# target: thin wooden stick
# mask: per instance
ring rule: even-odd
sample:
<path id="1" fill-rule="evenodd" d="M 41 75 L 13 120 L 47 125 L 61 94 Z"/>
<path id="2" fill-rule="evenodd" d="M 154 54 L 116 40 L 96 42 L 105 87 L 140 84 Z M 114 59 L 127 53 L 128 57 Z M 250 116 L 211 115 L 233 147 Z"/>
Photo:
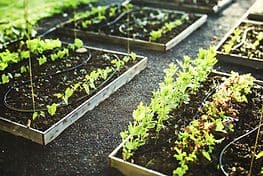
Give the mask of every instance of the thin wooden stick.
<path id="1" fill-rule="evenodd" d="M 128 24 L 128 28 L 127 26 L 128 30 L 127 33 L 128 31 L 127 36 L 128 34 L 127 39 L 128 40 L 127 43 L 128 41 L 127 46 L 127 51 L 129 55 L 130 53 L 130 39 L 129 41 L 130 33 L 129 29 L 130 27 L 130 15 L 131 11 L 129 12 L 128 12 L 127 16 Z"/>
<path id="2" fill-rule="evenodd" d="M 32 65 L 31 57 L 29 54 L 29 60 L 28 58 L 29 64 L 29 68 L 30 84 L 31 89 L 32 105 L 33 111 L 34 113 L 36 108 L 35 105 L 34 88 L 33 86 Z M 26 35 L 28 40 L 30 40 L 31 35 L 30 33 L 28 17 L 28 0 L 24 0 L 24 17 L 26 25 Z M 31 124 L 31 120 L 29 118 L 27 125 L 29 128 Z"/>
<path id="3" fill-rule="evenodd" d="M 249 171 L 248 176 L 252 176 L 253 163 L 254 163 L 256 152 L 257 147 L 260 133 L 261 126 L 263 117 L 263 106 L 262 104 L 261 114 L 259 123 L 259 127 L 257 131 L 256 139 L 253 152 L 252 155 L 251 164 L 250 162 L 250 167 Z"/>

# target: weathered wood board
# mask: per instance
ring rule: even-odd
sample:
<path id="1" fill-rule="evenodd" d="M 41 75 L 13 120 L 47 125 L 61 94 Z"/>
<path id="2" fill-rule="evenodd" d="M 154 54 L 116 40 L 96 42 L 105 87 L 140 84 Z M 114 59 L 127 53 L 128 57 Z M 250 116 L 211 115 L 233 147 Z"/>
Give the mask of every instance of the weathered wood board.
<path id="1" fill-rule="evenodd" d="M 234 1 L 232 0 L 220 0 L 217 5 L 211 7 L 207 6 L 198 5 L 190 4 L 182 4 L 184 5 L 174 2 L 166 2 L 158 0 L 131 0 L 132 3 L 140 5 L 145 5 L 154 7 L 170 9 L 186 11 L 192 12 L 203 13 L 207 14 L 208 13 L 218 13 L 228 5 Z"/>

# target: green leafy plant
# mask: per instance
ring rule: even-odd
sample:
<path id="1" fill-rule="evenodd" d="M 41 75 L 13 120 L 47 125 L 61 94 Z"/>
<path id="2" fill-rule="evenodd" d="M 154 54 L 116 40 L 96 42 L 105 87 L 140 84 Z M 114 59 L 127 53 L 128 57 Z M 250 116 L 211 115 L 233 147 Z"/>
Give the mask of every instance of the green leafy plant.
<path id="1" fill-rule="evenodd" d="M 189 19 L 188 15 L 181 15 L 183 16 L 179 19 L 177 19 L 174 21 L 165 23 L 160 29 L 151 31 L 150 34 L 149 40 L 152 41 L 157 41 L 159 39 L 165 34 L 171 31 L 175 28 L 182 25 L 183 23 Z"/>
<path id="2" fill-rule="evenodd" d="M 46 55 L 45 57 L 44 55 L 38 58 L 39 65 L 42 65 L 46 63 L 47 61 Z"/>
<path id="3" fill-rule="evenodd" d="M 224 52 L 228 54 L 230 53 L 234 45 L 235 46 L 239 41 L 240 43 L 241 38 L 240 33 L 241 35 L 241 31 L 238 29 L 236 29 L 231 37 L 229 41 L 225 42 L 227 43 L 223 45 Z"/>
<path id="4" fill-rule="evenodd" d="M 119 71 L 124 65 L 125 64 L 123 60 L 117 59 L 115 59 L 111 61 L 112 65 L 113 63 L 117 71 Z"/>
<path id="5" fill-rule="evenodd" d="M 47 105 L 47 109 L 49 114 L 52 116 L 54 116 L 56 114 L 57 108 L 58 105 L 55 103 L 54 103 L 50 105 Z"/>
<path id="6" fill-rule="evenodd" d="M 9 82 L 9 76 L 5 74 L 2 74 L 1 78 L 2 80 L 2 82 L 0 83 L 5 84 Z"/>
<path id="7" fill-rule="evenodd" d="M 68 99 L 73 95 L 74 91 L 74 90 L 75 89 L 71 88 L 68 87 L 65 91 L 65 92 L 62 98 L 66 105 L 68 104 Z"/>
<path id="8" fill-rule="evenodd" d="M 67 105 L 70 104 L 69 101 L 70 97 L 72 97 L 73 96 L 75 92 L 84 90 L 88 96 L 89 94 L 90 96 L 91 90 L 96 90 L 97 88 L 98 81 L 105 81 L 109 78 L 110 74 L 114 72 L 119 71 L 125 67 L 125 64 L 129 62 L 129 61 L 133 61 L 137 58 L 135 53 L 131 53 L 129 56 L 125 56 L 121 59 L 113 59 L 111 63 L 114 65 L 111 67 L 100 68 L 96 69 L 85 75 L 85 79 L 81 82 L 77 82 L 70 86 L 66 88 L 66 90 L 62 93 L 57 93 L 53 95 L 58 99 L 60 99 L 64 102 L 62 104 Z M 62 103 L 55 103 L 57 104 L 61 104 Z"/>
<path id="9" fill-rule="evenodd" d="M 213 48 L 207 50 L 200 49 L 197 60 L 191 60 L 189 56 L 184 58 L 184 63 L 181 63 L 181 70 L 177 68 L 174 64 L 170 64 L 168 69 L 165 70 L 164 82 L 160 84 L 160 87 L 157 91 L 153 92 L 153 97 L 149 106 L 144 105 L 141 103 L 134 112 L 133 115 L 134 121 L 128 124 L 128 130 L 122 132 L 121 135 L 122 139 L 125 140 L 122 150 L 122 156 L 124 160 L 128 160 L 132 157 L 134 153 L 140 146 L 144 145 L 148 135 L 150 129 L 155 129 L 157 136 L 158 136 L 160 130 L 164 128 L 164 123 L 169 117 L 169 113 L 173 109 L 177 108 L 180 104 L 189 102 L 189 94 L 194 94 L 197 89 L 196 88 L 200 86 L 202 81 L 205 81 L 208 75 L 212 71 L 213 66 L 216 62 L 215 56 L 215 52 Z M 177 78 L 174 79 L 175 74 Z M 193 84 L 197 84 L 194 87 Z"/>
<path id="10" fill-rule="evenodd" d="M 90 10 L 83 12 L 76 13 L 74 17 L 70 19 L 71 22 L 75 22 L 83 28 L 86 29 L 90 27 L 90 26 L 94 24 L 98 24 L 106 20 L 109 20 L 106 18 L 110 17 L 111 18 L 117 16 L 117 15 L 130 10 L 133 6 L 129 3 L 124 6 L 125 7 L 109 6 L 104 6 L 92 7 L 91 10 Z"/>
<path id="11" fill-rule="evenodd" d="M 69 50 L 66 48 L 62 48 L 64 49 L 60 50 L 56 53 L 51 54 L 50 56 L 52 61 L 54 61 L 58 59 L 63 59 L 65 57 L 69 56 Z"/>
<path id="12" fill-rule="evenodd" d="M 215 132 L 227 133 L 231 131 L 232 129 L 230 124 L 234 122 L 228 120 L 228 117 L 237 118 L 238 114 L 238 110 L 235 107 L 235 103 L 247 103 L 246 95 L 250 93 L 253 86 L 253 82 L 254 78 L 249 75 L 241 75 L 241 76 L 236 73 L 232 73 L 230 77 L 223 82 L 218 88 L 216 92 L 212 97 L 212 101 L 206 103 L 201 111 L 202 113 L 199 119 L 193 121 L 179 133 L 175 145 L 174 149 L 176 153 L 174 156 L 178 161 L 179 165 L 173 172 L 173 176 L 182 176 L 186 174 L 189 169 L 189 164 L 198 161 L 200 158 L 202 156 L 211 162 L 211 155 L 214 149 L 214 146 L 218 143 L 220 143 L 225 139 L 217 140 L 216 141 Z M 228 121 L 228 125 L 224 124 Z"/>
<path id="13" fill-rule="evenodd" d="M 44 1 L 32 0 L 28 1 L 28 20 L 30 23 L 26 25 L 24 19 L 20 17 L 24 15 L 24 8 L 23 1 L 10 0 L 5 2 L 6 5 L 0 6 L 0 12 L 1 10 L 0 17 L 1 21 L 0 26 L 0 49 L 5 46 L 6 43 L 20 39 L 28 38 L 27 37 L 28 32 L 32 37 L 36 36 L 36 32 L 35 28 L 39 20 L 51 16 L 55 14 L 61 13 L 65 10 L 69 8 L 75 8 L 82 4 L 90 5 L 98 0 L 65 0 L 61 1 L 43 0 Z"/>
<path id="14" fill-rule="evenodd" d="M 29 50 L 31 52 L 35 54 L 41 54 L 45 51 L 50 50 L 52 50 L 56 48 L 60 48 L 62 45 L 61 41 L 57 39 L 56 40 L 50 39 L 45 39 L 43 40 L 39 38 L 35 38 L 37 39 L 27 40 L 26 43 L 27 47 Z"/>

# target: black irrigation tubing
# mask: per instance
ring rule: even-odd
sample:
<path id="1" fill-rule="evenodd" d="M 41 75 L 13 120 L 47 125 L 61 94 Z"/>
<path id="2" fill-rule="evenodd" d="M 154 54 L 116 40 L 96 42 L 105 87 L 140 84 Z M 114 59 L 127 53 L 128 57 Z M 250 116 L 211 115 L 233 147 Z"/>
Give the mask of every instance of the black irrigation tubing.
<path id="1" fill-rule="evenodd" d="M 263 124 L 259 125 L 261 126 L 258 126 L 252 130 L 236 138 L 225 146 L 222 150 L 219 157 L 219 166 L 221 170 L 225 176 L 229 176 L 229 175 L 225 170 L 223 164 L 223 157 L 224 153 L 228 148 L 231 145 L 243 138 L 249 135 L 257 130 L 263 126 Z"/>
<path id="2" fill-rule="evenodd" d="M 123 12 L 113 20 L 109 22 L 100 24 L 100 23 L 96 25 L 94 24 L 92 25 L 94 25 L 99 29 L 105 28 L 110 26 L 116 23 L 117 22 L 127 14 L 131 12 L 133 10 L 128 10 L 130 11 Z M 63 27 L 68 24 L 74 22 L 72 23 L 77 23 L 76 22 L 84 19 L 81 18 L 80 19 L 74 20 L 73 21 L 69 20 L 56 26 L 56 27 L 50 29 L 50 31 L 45 32 L 47 33 L 42 34 L 42 36 L 43 36 L 61 27 Z M 118 8 L 121 8 L 120 4 L 119 6 L 118 4 Z M 74 24 L 75 27 L 76 24 Z"/>
<path id="3" fill-rule="evenodd" d="M 91 91 L 89 95 L 86 95 L 79 98 L 75 101 L 68 104 L 64 104 L 62 103 L 58 104 L 58 107 L 64 107 L 80 101 L 87 97 L 91 95 L 96 91 L 105 85 L 108 81 L 112 79 L 112 78 L 116 73 L 118 71 L 114 70 L 114 72 L 95 89 Z M 4 100 L 3 101 L 5 106 L 10 109 L 15 111 L 28 113 L 33 112 L 34 112 L 34 110 L 32 109 L 29 110 L 16 108 L 8 104 L 7 99 L 7 95 L 12 91 L 10 90 L 15 89 L 15 87 L 11 87 L 5 94 L 4 96 Z M 90 54 L 88 59 L 84 62 L 74 67 L 72 67 L 63 71 L 63 72 L 56 73 L 51 75 L 43 76 L 42 77 L 52 76 L 67 72 L 73 70 L 82 66 L 86 64 L 87 64 L 88 60 L 90 60 L 91 56 L 91 54 Z M 47 108 L 43 108 L 41 109 L 36 109 L 35 111 L 47 111 Z M 17 86 L 19 86 L 23 85 L 29 82 L 27 81 L 28 82 L 24 82 L 21 84 Z M 120 59 L 119 58 L 116 54 L 112 55 L 118 59 Z M 40 79 L 41 78 L 37 78 L 33 80 Z"/>
<path id="4" fill-rule="evenodd" d="M 140 9 L 135 9 L 131 10 L 127 13 L 131 13 L 130 14 L 134 22 L 137 23 L 138 26 L 137 18 L 136 17 L 134 13 L 135 12 L 139 11 L 140 13 Z M 125 35 L 129 34 L 128 33 L 128 30 L 127 32 L 122 29 L 126 27 L 127 26 L 124 26 L 128 24 L 123 24 L 121 25 L 120 25 L 118 29 L 119 29 L 119 32 Z M 127 22 L 129 23 L 132 21 Z M 156 11 L 158 11 L 157 9 Z"/>
<path id="5" fill-rule="evenodd" d="M 86 95 L 79 98 L 73 102 L 72 102 L 68 104 L 64 104 L 60 102 L 58 105 L 58 107 L 63 107 L 76 103 L 93 94 L 99 89 L 105 85 L 108 81 L 112 79 L 112 78 L 116 73 L 118 71 L 114 70 L 114 72 L 104 81 L 98 86 L 94 89 L 90 91 L 90 93 Z M 7 94 L 6 92 L 4 99 L 4 105 L 8 108 L 15 111 L 28 113 L 38 111 L 36 112 L 43 111 L 47 111 L 47 108 L 37 109 L 35 109 L 35 111 L 32 109 L 29 110 L 21 109 L 13 107 L 7 103 L 6 98 L 6 94 Z M 8 94 L 10 91 L 11 89 L 7 90 L 9 91 Z"/>
<path id="6" fill-rule="evenodd" d="M 23 81 L 25 82 L 19 84 L 15 86 L 10 87 L 6 92 L 4 95 L 4 97 L 3 101 L 5 106 L 10 109 L 15 111 L 24 112 L 33 112 L 33 110 L 24 110 L 12 107 L 12 106 L 8 104 L 7 99 L 8 94 L 12 91 L 11 90 L 15 89 L 15 88 L 23 85 L 28 83 L 29 81 L 28 79 L 27 81 Z M 62 71 L 47 75 L 38 77 L 38 78 L 33 79 L 35 80 L 40 79 L 46 77 L 48 77 L 61 74 L 67 72 L 69 72 L 78 68 L 84 65 L 87 65 L 89 60 L 91 59 L 91 54 L 89 51 L 89 57 L 85 61 L 80 64 L 73 67 L 67 68 L 69 69 L 62 70 Z M 47 109 L 40 109 L 36 111 L 46 110 Z M 116 57 L 118 56 L 113 55 Z"/>
<path id="7" fill-rule="evenodd" d="M 133 10 L 128 10 L 130 11 L 123 12 L 117 17 L 112 21 L 105 24 L 103 24 L 100 26 L 99 27 L 100 29 L 111 26 L 112 25 L 116 23 L 117 22 L 127 14 L 131 12 Z"/>
<path id="8" fill-rule="evenodd" d="M 248 32 L 255 29 L 254 27 L 249 27 L 251 28 L 248 28 L 243 32 L 242 41 L 236 45 L 231 49 L 232 51 L 235 50 L 240 47 L 245 43 L 246 37 Z"/>

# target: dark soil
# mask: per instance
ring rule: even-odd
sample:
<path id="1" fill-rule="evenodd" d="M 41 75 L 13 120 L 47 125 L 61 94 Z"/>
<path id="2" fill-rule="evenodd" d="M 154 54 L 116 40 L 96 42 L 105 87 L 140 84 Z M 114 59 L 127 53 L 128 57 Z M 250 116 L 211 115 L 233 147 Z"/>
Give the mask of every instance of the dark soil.
<path id="1" fill-rule="evenodd" d="M 218 85 L 221 81 L 220 77 L 216 76 L 210 76 L 209 80 L 203 84 L 203 87 L 198 91 L 196 95 L 192 95 L 189 104 L 183 104 L 182 106 L 170 113 L 170 119 L 165 123 L 165 127 L 157 137 L 155 132 L 150 133 L 145 145 L 140 148 L 136 151 L 132 161 L 137 164 L 164 174 L 172 175 L 172 171 L 176 168 L 178 164 L 177 160 L 172 156 L 176 153 L 172 149 L 177 135 L 180 130 L 190 123 L 193 119 L 198 118 L 198 109 L 202 107 L 202 102 L 210 99 L 210 96 L 214 93 L 215 85 Z M 256 127 L 259 121 L 260 111 L 263 101 L 263 89 L 262 87 L 258 89 L 253 89 L 253 93 L 248 96 L 248 104 L 239 104 L 238 109 L 240 113 L 239 120 L 235 125 L 235 132 L 226 138 L 228 139 L 221 144 L 216 146 L 213 154 L 212 155 L 212 163 L 204 160 L 192 164 L 187 175 L 191 176 L 198 175 L 205 175 L 214 176 L 221 175 L 221 173 L 218 169 L 218 161 L 220 152 L 225 145 L 236 137 L 237 137 Z M 232 158 L 231 156 L 225 155 L 226 160 Z M 260 167 L 258 162 L 254 164 L 256 168 Z M 255 138 L 252 139 L 250 144 L 253 145 Z M 260 175 L 257 171 L 255 175 Z M 119 158 L 121 155 L 119 152 Z"/>
<path id="2" fill-rule="evenodd" d="M 252 154 L 254 151 L 256 138 L 257 130 L 250 134 L 246 136 L 245 136 L 227 148 L 223 156 L 223 163 L 224 169 L 229 175 L 238 176 L 246 176 L 248 175 L 251 162 Z M 263 158 L 261 157 L 262 158 L 255 159 L 253 164 L 252 171 L 252 175 L 254 176 L 258 175 L 258 176 L 262 175 L 262 173 L 260 174 L 262 168 Z M 261 126 L 258 142 L 256 149 L 256 154 L 257 154 L 262 151 L 263 151 L 263 127 Z"/>
<path id="3" fill-rule="evenodd" d="M 263 25 L 248 23 L 243 23 L 238 27 L 236 29 L 241 31 L 240 37 L 241 36 L 240 40 L 235 42 L 235 46 L 233 46 L 233 48 L 241 43 L 240 47 L 237 48 L 232 50 L 230 53 L 231 54 L 238 56 L 243 56 L 249 59 L 255 58 L 259 59 L 263 59 L 263 39 L 259 40 L 260 32 L 262 36 L 263 30 Z M 229 41 L 234 34 L 231 34 L 219 50 L 222 52 L 224 52 L 223 46 Z M 257 40 L 259 41 L 258 45 L 255 45 L 256 47 L 253 46 Z"/>
<path id="4" fill-rule="evenodd" d="M 159 83 L 163 81 L 163 69 L 167 68 L 170 63 L 181 59 L 185 55 L 195 56 L 200 47 L 207 48 L 211 45 L 216 45 L 221 39 L 233 26 L 256 0 L 240 0 L 233 3 L 221 13 L 209 16 L 206 24 L 196 32 L 188 37 L 178 45 L 166 53 L 151 52 L 139 49 L 135 50 L 137 54 L 148 56 L 148 67 L 131 81 L 113 94 L 93 110 L 88 112 L 80 119 L 72 125 L 53 141 L 46 146 L 41 146 L 22 138 L 0 131 L 0 176 L 45 176 L 49 175 L 60 176 L 118 176 L 122 175 L 118 171 L 109 169 L 108 156 L 121 141 L 119 133 L 127 128 L 129 121 L 133 120 L 132 115 L 133 111 L 141 101 L 145 102 L 149 102 L 152 96 L 151 91 L 155 90 L 159 87 Z M 122 45 L 122 47 L 101 42 L 93 42 L 89 40 L 84 40 L 85 44 L 91 46 L 126 52 L 128 47 Z M 233 70 L 245 73 L 255 71 L 234 65 L 220 63 L 219 70 L 229 72 Z M 102 5 L 118 2 L 122 2 L 122 0 L 101 0 Z M 257 72 L 257 79 L 263 79 L 263 72 Z M 54 19 L 54 26 L 59 23 Z M 60 36 L 64 40 L 68 39 L 64 36 Z M 49 20 L 50 26 L 53 20 Z M 44 31 L 45 25 L 42 26 Z M 195 175 L 199 176 L 205 175 Z"/>
<path id="5" fill-rule="evenodd" d="M 117 20 L 110 19 L 103 21 L 99 24 L 89 26 L 88 28 L 84 28 L 81 24 L 83 20 L 78 21 L 75 28 L 81 30 L 78 32 L 86 31 L 90 31 L 98 33 L 101 33 L 114 36 L 126 37 L 148 41 L 150 40 L 150 31 L 157 30 L 164 26 L 165 23 L 172 22 L 183 17 L 184 14 L 170 11 L 170 12 L 149 8 L 134 6 L 132 11 L 128 13 L 120 14 L 116 15 Z M 188 16 L 186 20 L 182 20 L 183 24 L 164 34 L 163 34 L 161 38 L 153 42 L 162 43 L 166 43 L 172 39 L 179 34 L 196 21 L 199 17 L 192 14 L 187 14 Z M 74 29 L 74 23 L 70 23 L 65 26 Z M 109 25 L 106 25 L 106 23 L 115 21 Z"/>
<path id="6" fill-rule="evenodd" d="M 63 104 L 62 100 L 53 95 L 59 93 L 64 93 L 67 87 L 73 86 L 76 83 L 85 81 L 85 75 L 89 74 L 90 72 L 99 68 L 103 69 L 107 67 L 112 67 L 111 60 L 116 59 L 121 59 L 125 56 L 119 54 L 109 53 L 96 50 L 88 50 L 84 53 L 70 53 L 70 56 L 53 62 L 49 61 L 40 67 L 36 59 L 32 57 L 33 83 L 36 104 L 35 105 L 36 111 L 47 111 L 46 106 L 54 103 L 61 104 L 56 113 L 52 118 L 47 112 L 45 117 L 39 117 L 31 123 L 31 127 L 39 130 L 44 131 L 68 114 L 81 104 L 103 88 L 120 75 L 126 71 L 132 66 L 140 60 L 129 62 L 122 70 L 111 73 L 106 81 L 102 80 L 97 80 L 95 83 L 96 89 L 90 90 L 90 94 L 88 96 L 84 89 L 76 91 L 70 99 L 68 105 Z M 32 108 L 31 87 L 30 82 L 28 79 L 28 73 L 16 78 L 16 79 L 3 87 L 1 93 L 1 102 L 0 107 L 1 117 L 5 118 L 24 125 L 27 125 L 28 121 L 32 116 L 33 111 Z M 26 64 L 27 60 L 22 63 L 16 64 L 9 68 L 11 73 L 19 73 L 20 66 Z M 46 55 L 50 54 L 49 51 Z"/>

